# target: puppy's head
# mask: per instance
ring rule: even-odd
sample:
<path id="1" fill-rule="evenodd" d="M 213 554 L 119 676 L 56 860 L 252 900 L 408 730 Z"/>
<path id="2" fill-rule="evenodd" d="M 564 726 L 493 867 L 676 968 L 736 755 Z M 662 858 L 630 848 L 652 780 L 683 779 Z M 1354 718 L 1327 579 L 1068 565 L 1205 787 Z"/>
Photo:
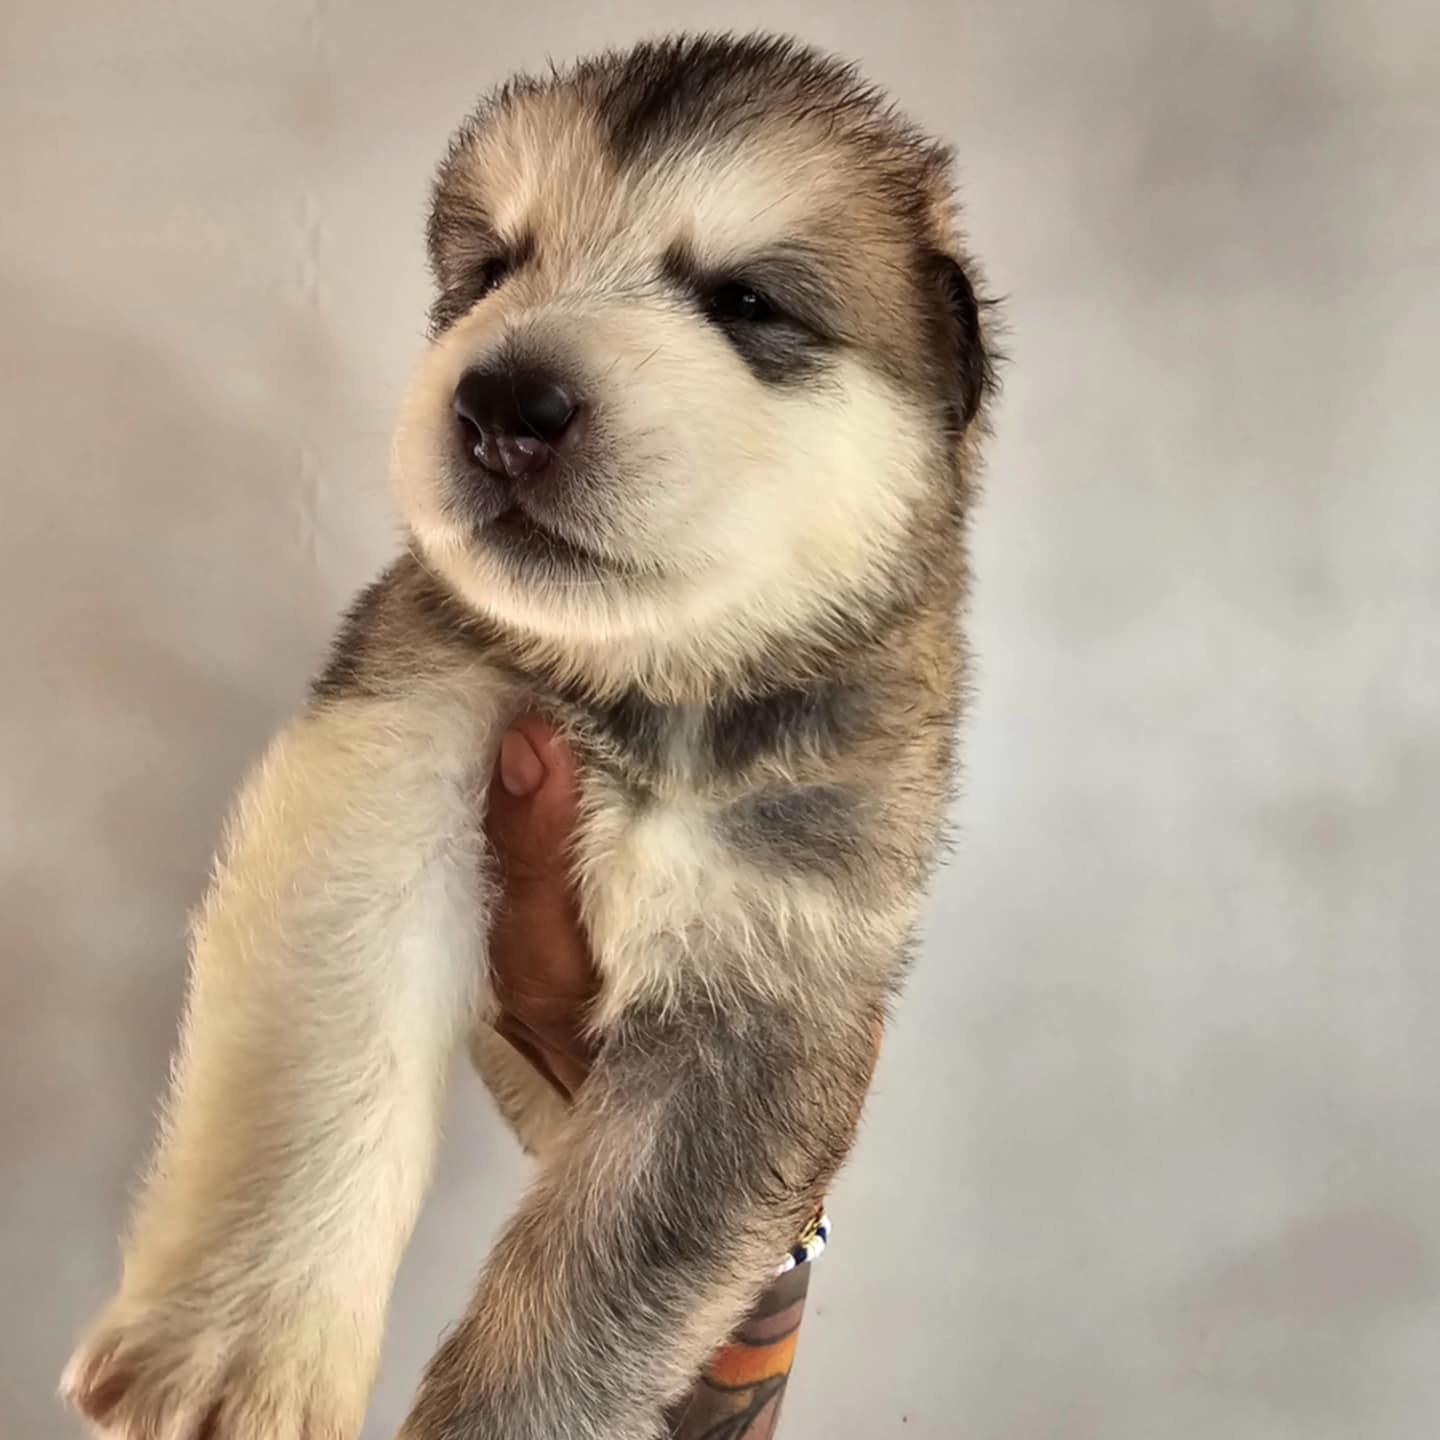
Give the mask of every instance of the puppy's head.
<path id="1" fill-rule="evenodd" d="M 975 293 L 955 244 L 946 152 L 912 130 L 844 65 L 780 40 L 704 38 L 655 43 L 502 88 L 461 127 L 439 172 L 428 236 L 437 289 L 430 345 L 413 375 L 397 434 L 394 469 L 405 517 L 429 562 L 478 610 L 600 683 L 684 690 L 798 643 L 818 644 L 931 582 L 938 552 L 955 550 L 969 430 L 983 404 L 989 373 Z"/>

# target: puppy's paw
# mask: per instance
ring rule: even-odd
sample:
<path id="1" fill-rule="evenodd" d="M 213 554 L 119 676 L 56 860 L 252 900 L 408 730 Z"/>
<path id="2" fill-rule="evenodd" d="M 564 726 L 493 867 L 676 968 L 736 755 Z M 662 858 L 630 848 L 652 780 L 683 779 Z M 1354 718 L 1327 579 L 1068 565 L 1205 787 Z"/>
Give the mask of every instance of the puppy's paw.
<path id="1" fill-rule="evenodd" d="M 61 1384 L 62 1393 L 90 1422 L 97 1434 L 117 1440 L 354 1440 L 360 1429 L 374 1369 L 374 1350 L 359 1338 L 352 1316 L 274 1315 L 252 1307 L 251 1313 L 209 1313 L 185 1297 L 138 1304 L 122 1297 L 105 1313 L 71 1359 Z"/>

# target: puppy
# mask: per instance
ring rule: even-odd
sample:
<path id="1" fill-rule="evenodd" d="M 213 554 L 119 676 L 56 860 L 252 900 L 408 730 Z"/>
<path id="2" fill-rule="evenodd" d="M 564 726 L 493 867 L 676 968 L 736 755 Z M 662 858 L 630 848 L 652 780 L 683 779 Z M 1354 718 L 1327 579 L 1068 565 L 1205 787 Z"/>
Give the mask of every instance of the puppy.
<path id="1" fill-rule="evenodd" d="M 194 935 L 191 986 L 163 1133 L 132 1227 L 120 1290 L 70 1364 L 66 1390 L 102 1432 L 135 1440 L 352 1440 L 363 1422 L 393 1279 L 426 1189 L 452 1054 L 467 1041 L 540 1170 L 485 1268 L 469 1312 L 433 1359 L 404 1432 L 413 1440 L 645 1440 L 774 1272 L 843 1160 L 869 1074 L 874 1027 L 897 990 L 948 793 L 962 668 L 958 620 L 965 589 L 964 533 L 990 376 L 983 308 L 957 233 L 946 151 L 908 125 L 848 67 L 785 40 L 700 37 L 653 43 L 503 86 L 461 126 L 438 173 L 428 238 L 438 298 L 394 441 L 394 478 L 411 548 L 356 604 L 304 711 L 280 733 L 240 794 Z M 599 1061 L 570 1110 L 492 1035 L 484 942 L 497 893 L 482 834 L 484 799 L 503 728 L 530 709 L 552 716 L 581 758 L 584 812 L 575 851 L 582 918 L 603 982 L 591 1017 Z"/>

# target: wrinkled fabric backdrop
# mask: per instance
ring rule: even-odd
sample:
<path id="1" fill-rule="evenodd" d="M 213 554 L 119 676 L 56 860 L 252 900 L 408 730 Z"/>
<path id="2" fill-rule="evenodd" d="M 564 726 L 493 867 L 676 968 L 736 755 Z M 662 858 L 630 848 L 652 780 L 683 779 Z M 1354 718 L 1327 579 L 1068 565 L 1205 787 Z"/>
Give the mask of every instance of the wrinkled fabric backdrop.
<path id="1" fill-rule="evenodd" d="M 427 306 L 421 239 L 427 177 L 450 128 L 481 90 L 511 70 L 676 25 L 783 26 L 853 55 L 959 149 L 973 243 L 1007 305 L 1012 356 L 975 537 L 977 674 L 956 854 L 933 890 L 921 964 L 888 1047 L 856 1157 L 834 1195 L 835 1244 L 817 1272 L 783 1435 L 979 1440 L 1418 1440 L 1440 1424 L 1440 465 L 1440 7 L 1415 3 L 860 3 L 610 4 L 8 2 L 0 19 L 0 884 L 0 1411 L 7 1440 L 79 1435 L 51 1398 L 73 1332 L 113 1281 L 126 1194 L 149 1141 L 182 991 L 184 916 L 199 894 L 226 797 L 318 663 L 339 609 L 396 546 L 385 481 L 388 428 Z M 523 1183 L 522 1160 L 469 1075 L 458 1080 L 443 1172 L 402 1276 L 368 1438 L 391 1436 L 422 1364 Z"/>

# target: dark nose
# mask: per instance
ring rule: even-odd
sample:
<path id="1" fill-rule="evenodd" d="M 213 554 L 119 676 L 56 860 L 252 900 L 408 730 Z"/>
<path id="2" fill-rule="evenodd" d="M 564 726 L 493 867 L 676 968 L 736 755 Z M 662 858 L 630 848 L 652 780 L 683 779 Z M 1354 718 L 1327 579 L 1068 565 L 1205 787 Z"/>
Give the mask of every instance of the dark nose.
<path id="1" fill-rule="evenodd" d="M 489 471 L 513 479 L 542 470 L 570 431 L 580 406 L 574 394 L 550 375 L 501 367 L 468 370 L 462 375 L 454 393 L 453 406 L 466 453 Z"/>

